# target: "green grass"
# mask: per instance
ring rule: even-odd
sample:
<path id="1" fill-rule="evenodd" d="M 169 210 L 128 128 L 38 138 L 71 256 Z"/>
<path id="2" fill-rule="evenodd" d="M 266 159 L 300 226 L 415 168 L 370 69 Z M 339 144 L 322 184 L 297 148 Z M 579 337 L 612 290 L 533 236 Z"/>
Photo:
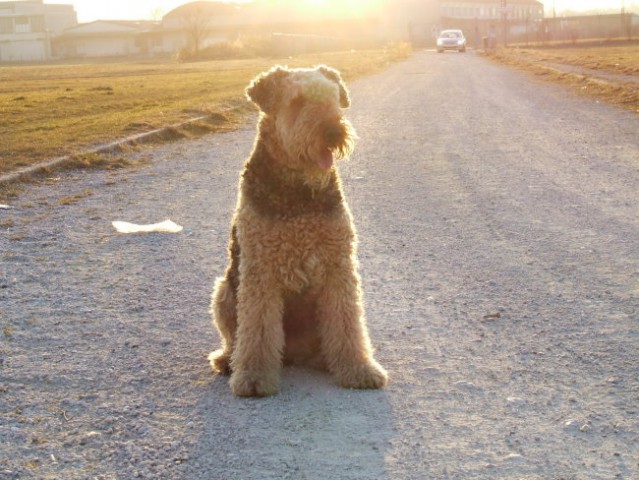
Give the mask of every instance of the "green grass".
<path id="1" fill-rule="evenodd" d="M 56 156 L 78 154 L 91 147 L 127 136 L 178 123 L 200 115 L 218 114 L 213 118 L 225 120 L 205 123 L 196 128 L 199 132 L 232 128 L 239 122 L 250 107 L 242 92 L 252 77 L 276 64 L 284 64 L 292 67 L 309 66 L 324 63 L 339 69 L 346 80 L 371 73 L 408 56 L 411 52 L 405 45 L 376 50 L 336 52 L 298 56 L 293 58 L 214 61 L 188 64 L 168 63 L 128 63 L 26 66 L 2 67 L 0 73 L 0 175 Z"/>

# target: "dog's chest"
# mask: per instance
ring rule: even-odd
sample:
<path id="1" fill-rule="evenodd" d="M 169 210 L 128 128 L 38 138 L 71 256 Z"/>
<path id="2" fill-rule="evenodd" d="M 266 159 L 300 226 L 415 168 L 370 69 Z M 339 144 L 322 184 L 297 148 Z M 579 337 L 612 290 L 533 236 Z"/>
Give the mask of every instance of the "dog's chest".
<path id="1" fill-rule="evenodd" d="M 290 221 L 283 222 L 280 248 L 283 254 L 281 263 L 279 267 L 280 279 L 286 288 L 293 291 L 298 291 L 323 284 L 326 278 L 345 257 L 350 258 L 352 248 L 351 246 L 353 235 L 347 223 L 333 221 L 321 221 L 316 217 L 309 218 L 299 218 L 295 221 Z"/>
<path id="2" fill-rule="evenodd" d="M 272 221 L 267 224 L 260 222 L 252 222 L 246 226 L 249 240 L 244 246 L 249 249 L 245 253 L 259 260 L 281 286 L 286 290 L 296 292 L 322 285 L 329 274 L 345 262 L 349 262 L 353 248 L 354 235 L 347 218 L 334 217 L 302 216 L 291 219 Z M 254 232 L 249 231 L 256 228 Z"/>
<path id="3" fill-rule="evenodd" d="M 336 171 L 332 170 L 324 181 L 312 187 L 299 172 L 282 168 L 269 156 L 266 147 L 258 144 L 242 175 L 241 196 L 236 217 L 241 254 L 240 267 L 243 260 L 250 263 L 250 269 L 272 280 L 287 291 L 298 292 L 323 283 L 328 275 L 351 258 L 355 237 Z"/>

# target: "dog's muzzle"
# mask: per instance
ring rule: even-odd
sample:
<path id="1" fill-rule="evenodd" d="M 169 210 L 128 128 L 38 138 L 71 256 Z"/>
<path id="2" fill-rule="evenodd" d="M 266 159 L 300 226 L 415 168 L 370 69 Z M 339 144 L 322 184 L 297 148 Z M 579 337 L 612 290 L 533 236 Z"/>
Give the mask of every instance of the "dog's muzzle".
<path id="1" fill-rule="evenodd" d="M 345 128 L 341 125 L 328 125 L 324 130 L 324 139 L 325 143 L 328 148 L 333 148 L 343 145 L 346 135 Z"/>

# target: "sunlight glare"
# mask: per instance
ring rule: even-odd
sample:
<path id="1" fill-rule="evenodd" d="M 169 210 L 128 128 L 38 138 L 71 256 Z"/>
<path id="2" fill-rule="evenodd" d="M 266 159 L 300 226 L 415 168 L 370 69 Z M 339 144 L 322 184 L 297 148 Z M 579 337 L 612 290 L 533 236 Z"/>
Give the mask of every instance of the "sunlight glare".
<path id="1" fill-rule="evenodd" d="M 375 15 L 383 0 L 303 0 L 297 5 L 304 10 L 319 13 L 323 16 L 329 15 L 334 16 L 358 17 Z"/>
<path id="2" fill-rule="evenodd" d="M 75 6 L 80 22 L 93 21 L 99 19 L 127 19 L 131 20 L 158 19 L 175 8 L 192 0 L 140 0 L 133 2 L 129 0 L 110 0 L 106 2 L 98 2 L 91 0 L 44 0 L 48 3 L 71 3 Z M 241 4 L 254 3 L 273 4 L 291 11 L 304 11 L 332 17 L 341 15 L 351 17 L 381 15 L 383 5 L 390 6 L 395 2 L 399 5 L 417 2 L 416 0 L 268 0 L 213 0 L 217 1 L 230 1 Z M 623 8 L 627 11 L 639 13 L 639 0 L 542 0 L 547 15 L 552 15 L 553 10 L 559 13 L 565 10 L 583 12 L 594 9 L 608 10 L 617 12 Z M 434 4 L 436 0 L 418 0 L 424 3 L 429 2 Z"/>

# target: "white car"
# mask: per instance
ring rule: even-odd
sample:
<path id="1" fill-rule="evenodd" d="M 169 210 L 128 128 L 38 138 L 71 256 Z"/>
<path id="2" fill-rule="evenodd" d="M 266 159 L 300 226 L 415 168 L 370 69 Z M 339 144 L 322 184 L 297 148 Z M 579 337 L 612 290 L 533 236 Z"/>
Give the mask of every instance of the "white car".
<path id="1" fill-rule="evenodd" d="M 462 31 L 463 30 L 443 30 L 439 35 L 437 39 L 437 52 L 441 53 L 445 50 L 456 50 L 460 52 L 466 52 L 466 40 Z"/>

